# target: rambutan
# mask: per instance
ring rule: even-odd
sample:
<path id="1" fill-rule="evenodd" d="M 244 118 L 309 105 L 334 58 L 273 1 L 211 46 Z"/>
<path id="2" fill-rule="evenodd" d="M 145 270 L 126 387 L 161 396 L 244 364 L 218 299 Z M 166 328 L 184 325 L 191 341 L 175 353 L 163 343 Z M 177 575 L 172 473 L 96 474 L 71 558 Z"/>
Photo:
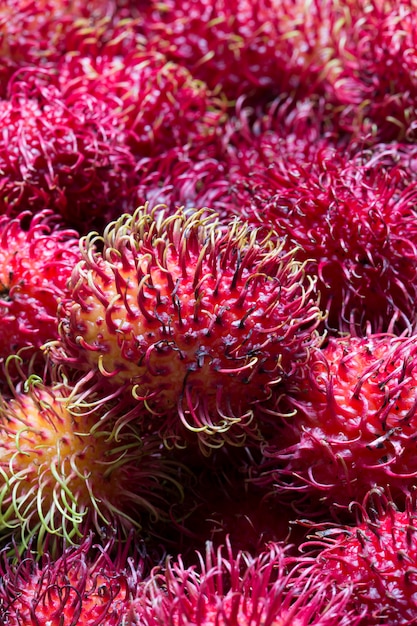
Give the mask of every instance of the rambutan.
<path id="1" fill-rule="evenodd" d="M 274 424 L 264 449 L 265 463 L 259 483 L 271 485 L 276 495 L 291 499 L 309 497 L 326 509 L 331 505 L 346 506 L 352 501 L 361 500 L 370 489 L 377 487 L 385 489 L 398 504 L 403 504 L 406 497 L 415 487 L 417 479 L 417 461 L 415 450 L 417 415 L 417 336 L 407 338 L 385 335 L 370 335 L 366 338 L 348 337 L 330 339 L 327 346 L 312 351 L 309 363 L 300 374 L 298 381 L 278 403 L 279 411 L 289 414 Z"/>
<path id="2" fill-rule="evenodd" d="M 85 47 L 81 43 L 93 38 L 98 39 L 105 26 L 109 27 L 116 8 L 113 0 L 92 0 L 87 4 L 81 0 L 3 0 L 0 9 L 0 93 L 3 98 L 7 90 L 8 80 L 18 68 L 28 66 L 41 70 L 50 67 L 68 51 L 79 51 Z M 72 47 L 71 42 L 76 37 L 76 43 L 79 47 Z"/>
<path id="3" fill-rule="evenodd" d="M 16 563 L 3 552 L 4 559 L 1 565 L 0 598 L 0 617 L 2 625 L 13 626 L 117 626 L 130 623 L 122 619 L 128 614 L 131 598 L 142 579 L 150 569 L 147 553 L 139 554 L 139 550 L 135 550 L 135 558 L 127 557 L 126 550 L 119 547 L 115 557 L 111 553 L 112 541 L 100 548 L 94 545 L 91 536 L 85 538 L 80 546 L 66 548 L 54 562 L 48 553 L 38 558 L 29 551 L 22 556 L 18 556 Z"/>
<path id="4" fill-rule="evenodd" d="M 308 261 L 308 273 L 317 274 L 321 306 L 328 313 L 327 326 L 334 333 L 344 331 L 363 335 L 369 323 L 374 332 L 399 332 L 413 327 L 417 294 L 417 276 L 416 272 L 417 240 L 415 201 L 417 194 L 416 180 L 407 169 L 407 160 L 414 159 L 410 151 L 403 151 L 397 146 L 380 145 L 377 149 L 368 151 L 359 147 L 360 139 L 335 138 L 333 125 L 327 128 L 325 117 L 315 122 L 315 108 L 301 101 L 292 105 L 283 99 L 272 108 L 267 119 L 248 128 L 245 113 L 241 123 L 246 129 L 245 136 L 239 131 L 232 140 L 237 142 L 235 154 L 230 150 L 232 163 L 241 162 L 241 174 L 234 174 L 235 197 L 229 205 L 234 213 L 240 214 L 255 226 L 270 226 L 286 238 L 288 246 L 299 246 L 298 259 Z M 316 112 L 318 117 L 326 112 L 320 106 Z"/>
<path id="5" fill-rule="evenodd" d="M 416 55 L 415 4 L 409 0 L 390 0 L 383 2 L 376 0 L 348 0 L 337 23 L 338 39 L 333 51 L 333 58 L 328 62 L 329 70 L 324 72 L 324 92 L 330 107 L 334 110 L 340 127 L 366 139 L 370 144 L 380 141 L 390 142 L 394 140 L 415 142 L 417 125 L 416 110 L 417 87 L 416 74 Z"/>
<path id="6" fill-rule="evenodd" d="M 205 555 L 197 553 L 198 559 L 197 565 L 187 567 L 179 556 L 178 561 L 168 560 L 165 567 L 156 568 L 144 587 L 143 595 L 133 602 L 132 612 L 137 621 L 131 622 L 143 626 L 155 626 L 160 623 L 178 626 L 346 626 L 359 623 L 353 611 L 345 610 L 349 595 L 349 589 L 338 592 L 330 577 L 322 576 L 317 584 L 313 576 L 305 576 L 302 570 L 290 569 L 285 549 L 279 544 L 273 544 L 254 558 L 241 550 L 234 556 L 230 543 L 226 543 L 226 549 L 219 548 L 215 550 L 208 541 Z"/>
<path id="7" fill-rule="evenodd" d="M 294 251 L 287 252 L 270 236 L 258 243 L 258 234 L 237 221 L 227 226 L 220 225 L 215 214 L 205 210 L 177 211 L 170 215 L 164 205 L 151 210 L 145 206 L 109 225 L 102 237 L 92 234 L 82 239 L 82 261 L 75 267 L 70 283 L 70 297 L 63 302 L 59 312 L 60 341 L 49 345 L 52 360 L 80 370 L 93 369 L 108 388 L 124 386 L 158 421 L 167 436 L 177 436 L 184 426 L 210 445 L 221 445 L 226 439 L 241 440 L 250 432 L 253 405 L 269 397 L 272 387 L 303 364 L 307 357 L 310 346 L 318 343 L 319 337 L 315 329 L 321 321 L 321 313 L 315 297 L 314 280 L 305 275 L 303 265 L 294 260 Z"/>
<path id="8" fill-rule="evenodd" d="M 213 88 L 219 86 L 232 101 L 243 94 L 259 99 L 269 99 L 281 93 L 296 92 L 300 94 L 313 92 L 327 71 L 331 73 L 331 63 L 337 44 L 337 27 L 332 28 L 344 12 L 332 2 L 322 2 L 314 1 L 307 4 L 299 1 L 227 0 L 210 0 L 188 1 L 168 0 L 162 4 L 152 0 L 142 11 L 143 20 L 141 27 L 151 46 L 163 51 L 169 58 L 189 68 L 194 75 L 208 83 Z"/>
<path id="9" fill-rule="evenodd" d="M 313 555 L 312 572 L 320 572 L 326 581 L 330 577 L 341 593 L 348 588 L 350 595 L 346 608 L 361 618 L 358 623 L 363 626 L 385 625 L 396 626 L 410 626 L 417 623 L 417 515 L 414 503 L 410 500 L 404 510 L 399 510 L 378 492 L 370 492 L 361 506 L 357 505 L 358 521 L 354 526 L 341 527 L 325 525 L 319 526 L 302 548 L 305 555 L 301 558 L 304 562 L 310 551 Z"/>
<path id="10" fill-rule="evenodd" d="M 141 529 L 145 518 L 156 520 L 164 507 L 164 498 L 174 491 L 176 499 L 181 496 L 181 489 L 175 478 L 175 464 L 162 456 L 160 438 L 141 436 L 132 424 L 110 430 L 109 419 L 105 419 L 107 430 L 99 422 L 114 407 L 109 399 L 107 404 L 84 391 L 81 383 L 74 387 L 64 380 L 49 386 L 43 384 L 35 375 L 22 385 L 18 385 L 11 400 L 0 399 L 0 472 L 2 479 L 0 494 L 0 529 L 4 537 L 11 535 L 25 547 L 33 536 L 39 553 L 43 551 L 45 543 L 57 539 L 63 539 L 68 543 L 77 543 L 91 529 L 99 536 L 125 535 L 132 528 Z"/>
<path id="11" fill-rule="evenodd" d="M 195 79 L 186 68 L 168 60 L 162 53 L 150 50 L 139 44 L 123 55 L 101 55 L 95 58 L 90 56 L 68 55 L 58 66 L 57 83 L 67 105 L 72 107 L 80 97 L 84 98 L 88 95 L 105 104 L 120 127 L 119 133 L 123 140 L 138 160 L 152 156 L 161 156 L 166 150 L 178 146 L 190 146 L 194 151 L 215 141 L 221 134 L 226 118 L 226 102 L 210 90 L 204 82 Z M 141 172 L 138 165 L 138 177 Z"/>
<path id="12" fill-rule="evenodd" d="M 49 84 L 38 89 L 16 82 L 10 99 L 0 101 L 0 161 L 1 181 L 0 213 L 14 216 L 23 210 L 29 209 L 34 212 L 47 208 L 52 209 L 64 219 L 66 223 L 85 232 L 93 224 L 102 223 L 124 211 L 132 210 L 134 194 L 135 161 L 119 136 L 121 127 L 103 102 L 87 94 L 68 105 L 57 88 Z M 26 87 L 32 93 L 24 95 Z"/>
<path id="13" fill-rule="evenodd" d="M 58 337 L 57 308 L 60 301 L 68 294 L 66 286 L 74 265 L 80 260 L 79 237 L 75 231 L 62 229 L 51 211 L 42 211 L 34 216 L 28 210 L 11 219 L 6 216 L 0 216 L 0 358 L 5 362 L 10 355 L 24 349 L 26 362 L 47 341 Z"/>

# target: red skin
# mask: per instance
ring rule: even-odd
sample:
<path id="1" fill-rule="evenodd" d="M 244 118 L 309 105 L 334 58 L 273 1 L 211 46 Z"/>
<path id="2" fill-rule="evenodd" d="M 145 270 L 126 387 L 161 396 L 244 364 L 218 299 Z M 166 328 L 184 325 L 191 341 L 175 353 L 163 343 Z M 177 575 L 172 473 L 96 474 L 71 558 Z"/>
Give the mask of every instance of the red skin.
<path id="1" fill-rule="evenodd" d="M 200 211 L 165 213 L 166 207 L 156 207 L 153 211 L 141 206 L 132 218 L 123 218 L 107 230 L 102 240 L 93 236 L 83 240 L 83 259 L 74 270 L 70 283 L 71 294 L 59 311 L 61 341 L 51 348 L 52 359 L 82 370 L 91 368 L 99 376 L 104 388 L 125 387 L 152 415 L 152 421 L 165 426 L 164 433 L 174 437 L 183 431 L 218 446 L 230 436 L 235 443 L 257 428 L 252 422 L 252 405 L 268 397 L 271 387 L 302 364 L 307 355 L 309 346 L 320 341 L 315 330 L 321 320 L 321 313 L 315 299 L 314 283 L 304 276 L 302 265 L 293 262 L 293 253 L 281 255 L 282 248 L 267 240 L 260 245 L 242 223 L 225 228 L 217 223 L 215 216 Z"/>
<path id="2" fill-rule="evenodd" d="M 33 92 L 29 89 L 29 85 L 24 82 L 15 84 L 14 91 L 9 100 L 0 101 L 0 123 L 3 130 L 0 137 L 0 166 L 2 170 L 0 212 L 13 217 L 25 208 L 35 212 L 48 207 L 60 215 L 64 221 L 82 232 L 123 210 L 132 207 L 134 194 L 132 190 L 135 166 L 134 159 L 119 137 L 120 131 L 105 103 L 87 94 L 80 96 L 70 105 L 53 85 L 35 85 Z"/>
<path id="3" fill-rule="evenodd" d="M 417 90 L 415 49 L 417 44 L 415 25 L 415 7 L 410 0 L 391 0 L 382 3 L 377 0 L 350 0 L 346 3 L 345 16 L 339 23 L 339 45 L 335 48 L 332 70 L 325 75 L 324 92 L 333 109 L 337 111 L 338 123 L 342 129 L 363 137 L 371 143 L 382 141 L 388 142 L 396 140 L 414 143 L 416 136 L 416 114 Z"/>
<path id="4" fill-rule="evenodd" d="M 371 335 L 367 339 L 351 338 L 332 339 L 326 347 L 313 353 L 309 364 L 294 387 L 280 405 L 281 412 L 290 414 L 285 420 L 280 420 L 264 449 L 265 461 L 260 483 L 271 485 L 276 495 L 292 499 L 311 497 L 319 508 L 348 505 L 352 501 L 362 499 L 369 489 L 378 486 L 388 489 L 396 503 L 402 504 L 406 495 L 415 485 L 417 473 L 417 460 L 415 452 L 415 434 L 417 426 L 417 337 L 403 338 L 386 335 Z"/>
<path id="5" fill-rule="evenodd" d="M 359 624 L 363 626 L 389 625 L 393 626 L 410 626 L 417 624 L 417 531 L 415 505 L 408 506 L 405 510 L 399 511 L 391 504 L 380 506 L 378 494 L 371 494 L 367 506 L 369 513 L 362 511 L 363 520 L 352 526 L 340 528 L 332 528 L 318 533 L 319 537 L 316 541 L 313 534 L 303 546 L 303 552 L 307 557 L 311 547 L 320 549 L 311 570 L 320 572 L 326 579 L 329 575 L 341 592 L 348 589 L 351 593 L 347 608 L 362 616 Z"/>
<path id="6" fill-rule="evenodd" d="M 134 558 L 128 563 L 127 556 L 120 547 L 114 556 L 114 542 L 110 542 L 97 551 L 89 536 L 84 538 L 79 548 L 67 548 L 54 560 L 50 554 L 37 559 L 29 550 L 13 561 L 2 554 L 0 593 L 0 622 L 9 626 L 62 626 L 120 626 L 122 618 L 128 615 L 130 602 L 145 571 L 145 563 L 149 560 L 147 556 Z"/>
<path id="7" fill-rule="evenodd" d="M 295 91 L 300 93 L 313 92 L 322 81 L 321 73 L 332 73 L 332 69 L 325 67 L 337 44 L 337 33 L 332 31 L 338 16 L 331 6 L 320 2 L 310 2 L 307 9 L 304 2 L 290 0 L 284 2 L 256 0 L 211 0 L 189 1 L 169 0 L 162 5 L 154 1 L 146 4 L 140 13 L 143 17 L 142 29 L 150 45 L 163 50 L 168 57 L 186 66 L 199 78 L 205 81 L 213 88 L 220 86 L 230 100 L 249 94 L 256 99 L 270 99 L 279 93 Z"/>
<path id="8" fill-rule="evenodd" d="M 0 358 L 4 359 L 21 349 L 25 349 L 25 360 L 46 342 L 58 336 L 57 309 L 60 301 L 68 295 L 67 283 L 74 265 L 80 258 L 78 237 L 77 232 L 60 228 L 49 210 L 32 217 L 28 211 L 11 221 L 7 216 L 0 217 Z"/>
<path id="9" fill-rule="evenodd" d="M 368 151 L 343 137 L 336 139 L 334 126 L 327 120 L 323 104 L 317 108 L 306 102 L 293 103 L 283 100 L 271 109 L 269 117 L 252 127 L 244 110 L 238 118 L 244 126 L 246 133 L 231 133 L 230 138 L 234 148 L 229 150 L 232 192 L 226 206 L 231 213 L 240 215 L 257 226 L 271 226 L 287 238 L 288 246 L 300 245 L 299 257 L 308 261 L 308 271 L 317 275 L 322 307 L 328 314 L 326 325 L 333 334 L 343 331 L 364 335 L 369 324 L 373 332 L 401 332 L 414 326 L 417 295 L 417 239 L 415 154 L 407 146 L 380 144 Z"/>
<path id="10" fill-rule="evenodd" d="M 234 552 L 229 541 L 225 547 L 216 548 L 208 541 L 205 553 L 197 553 L 196 563 L 188 568 L 181 558 L 167 560 L 165 567 L 156 568 L 144 586 L 142 594 L 133 602 L 132 611 L 141 626 L 155 626 L 160 623 L 175 626 L 358 626 L 358 618 L 352 610 L 345 610 L 349 593 L 339 594 L 329 577 L 310 576 L 308 568 L 291 569 L 292 560 L 288 557 L 286 548 L 277 543 L 272 543 L 254 557 L 244 551 Z"/>
<path id="11" fill-rule="evenodd" d="M 119 134 L 137 159 L 162 156 L 168 148 L 191 146 L 194 152 L 219 140 L 225 120 L 226 104 L 201 81 L 197 81 L 193 75 L 184 67 L 167 59 L 160 51 L 145 48 L 142 41 L 124 53 L 100 55 L 95 58 L 91 55 L 68 56 L 59 63 L 57 83 L 65 101 L 72 107 L 79 97 L 94 96 L 100 102 L 105 103 L 114 121 L 120 128 Z M 138 179 L 142 176 L 142 168 L 138 166 Z"/>

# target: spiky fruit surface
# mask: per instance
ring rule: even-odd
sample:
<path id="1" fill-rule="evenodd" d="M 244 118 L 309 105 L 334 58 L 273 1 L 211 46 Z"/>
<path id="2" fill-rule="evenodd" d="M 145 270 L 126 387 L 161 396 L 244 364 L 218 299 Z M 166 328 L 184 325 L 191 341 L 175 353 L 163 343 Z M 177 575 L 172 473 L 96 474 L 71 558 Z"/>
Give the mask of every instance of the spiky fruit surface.
<path id="1" fill-rule="evenodd" d="M 60 557 L 54 561 L 47 555 L 38 560 L 29 551 L 15 563 L 5 557 L 1 567 L 0 598 L 0 615 L 2 626 L 120 626 L 128 611 L 131 596 L 145 571 L 145 557 L 129 562 L 121 550 L 114 558 L 109 555 L 109 546 L 104 545 L 101 551 L 94 550 L 90 536 L 78 547 L 66 548 Z M 136 581 L 132 574 L 133 564 Z"/>
<path id="2" fill-rule="evenodd" d="M 235 172 L 235 197 L 231 206 L 233 210 L 255 225 L 269 225 L 287 237 L 288 246 L 300 245 L 302 258 L 309 261 L 309 272 L 317 274 L 322 308 L 328 311 L 328 327 L 335 333 L 343 331 L 364 335 L 368 323 L 374 332 L 401 331 L 414 325 L 417 282 L 415 258 L 417 242 L 416 215 L 416 183 L 413 151 L 380 144 L 370 151 L 359 148 L 355 139 L 335 138 L 332 124 L 326 131 L 323 107 L 316 107 L 307 102 L 292 103 L 284 99 L 274 105 L 265 120 L 248 128 L 245 114 L 240 122 L 247 125 L 243 140 L 240 131 L 231 140 L 238 143 L 231 163 L 240 163 L 241 182 Z"/>
<path id="3" fill-rule="evenodd" d="M 415 47 L 417 43 L 414 25 L 415 5 L 409 0 L 380 2 L 376 0 L 350 0 L 344 4 L 337 26 L 339 40 L 333 51 L 334 55 L 324 81 L 326 98 L 337 113 L 342 128 L 372 141 L 390 141 L 395 140 L 415 142 L 416 134 L 416 118 L 415 111 L 417 92 Z"/>
<path id="4" fill-rule="evenodd" d="M 62 229 L 51 211 L 43 211 L 36 215 L 26 211 L 11 220 L 6 216 L 0 216 L 0 358 L 4 360 L 24 347 L 25 360 L 45 342 L 58 336 L 57 312 L 58 304 L 68 293 L 66 285 L 75 264 L 80 260 L 79 237 L 75 231 Z"/>
<path id="5" fill-rule="evenodd" d="M 415 438 L 417 419 L 417 337 L 403 338 L 387 335 L 371 335 L 366 338 L 349 337 L 330 340 L 327 346 L 312 353 L 310 362 L 296 387 L 289 392 L 281 410 L 290 414 L 265 448 L 266 468 L 263 480 L 273 485 L 277 493 L 312 497 L 326 506 L 334 504 L 346 505 L 353 500 L 361 500 L 370 488 L 379 486 L 389 490 L 395 502 L 402 503 L 407 493 L 413 490 L 416 482 L 417 466 L 415 451 Z"/>
<path id="6" fill-rule="evenodd" d="M 365 626 L 388 624 L 394 626 L 405 625 L 409 626 L 417 623 L 417 581 L 416 576 L 417 554 L 417 516 L 415 506 L 411 501 L 404 510 L 398 510 L 377 493 L 371 493 L 365 500 L 358 523 L 354 526 L 318 530 L 304 546 L 303 550 L 308 554 L 309 546 L 318 547 L 320 551 L 315 558 L 312 570 L 321 571 L 326 580 L 329 575 L 341 592 L 345 589 L 349 589 L 351 593 L 347 607 L 363 617 L 358 624 Z"/>
<path id="7" fill-rule="evenodd" d="M 0 101 L 0 122 L 2 129 L 0 140 L 0 166 L 2 173 L 0 211 L 12 217 L 26 208 L 35 212 L 48 207 L 62 216 L 66 223 L 84 232 L 96 219 L 105 220 L 133 207 L 132 188 L 136 164 L 130 152 L 120 139 L 120 128 L 103 101 L 86 94 L 71 104 L 65 101 L 58 89 L 50 85 L 25 93 L 27 86 L 24 82 L 14 84 L 14 90 L 9 99 Z"/>
<path id="8" fill-rule="evenodd" d="M 173 489 L 179 498 L 179 489 L 173 477 L 173 470 L 169 461 L 163 461 L 160 440 L 140 436 L 133 426 L 118 428 L 113 432 L 100 427 L 99 419 L 113 408 L 97 401 L 93 394 L 82 392 L 82 398 L 77 397 L 77 389 L 64 382 L 47 387 L 34 375 L 9 401 L 2 400 L 0 408 L 0 472 L 2 479 L 0 498 L 0 527 L 3 535 L 11 534 L 24 545 L 34 536 L 38 552 L 42 552 L 46 542 L 61 538 L 68 542 L 78 542 L 90 528 L 100 536 L 116 533 L 123 535 L 132 528 L 140 528 L 145 517 L 150 515 L 155 521 L 163 506 L 164 498 Z"/>
<path id="9" fill-rule="evenodd" d="M 315 298 L 314 281 L 304 275 L 303 265 L 294 260 L 294 251 L 286 253 L 268 237 L 261 243 L 256 242 L 257 234 L 236 222 L 225 228 L 219 224 L 215 215 L 205 211 L 178 211 L 170 216 L 163 205 L 152 210 L 145 206 L 138 209 L 133 216 L 123 216 L 107 228 L 102 238 L 94 234 L 83 239 L 83 260 L 75 267 L 70 284 L 71 294 L 59 310 L 61 341 L 51 347 L 52 358 L 79 369 L 94 368 L 107 386 L 123 385 L 156 417 L 161 416 L 166 425 L 167 436 L 178 434 L 183 424 L 211 446 L 228 438 L 240 440 L 249 431 L 253 404 L 266 399 L 273 385 L 304 363 L 310 346 L 318 342 L 317 327 L 322 317 Z"/>
<path id="10" fill-rule="evenodd" d="M 78 50 L 81 42 L 98 35 L 105 25 L 109 27 L 109 20 L 115 11 L 114 1 L 94 0 L 87 5 L 79 0 L 43 0 L 35 2 L 28 0 L 3 0 L 0 9 L 0 93 L 3 98 L 7 91 L 7 83 L 12 74 L 20 67 L 31 66 L 39 70 L 49 67 L 67 51 Z M 71 39 L 75 45 L 71 47 Z"/>
<path id="11" fill-rule="evenodd" d="M 153 575 L 145 585 L 143 596 L 135 601 L 138 624 L 142 626 L 155 626 L 159 624 L 171 624 L 175 626 L 329 626 L 357 624 L 357 619 L 351 611 L 345 611 L 349 591 L 338 593 L 329 576 L 325 587 L 322 579 L 317 585 L 314 578 L 295 571 L 288 573 L 289 562 L 281 545 L 274 544 L 254 558 L 243 551 L 233 555 L 230 544 L 217 550 L 208 542 L 205 555 L 199 553 L 197 565 L 187 568 L 179 557 L 178 562 L 168 561 L 165 567 L 154 571 Z"/>
<path id="12" fill-rule="evenodd" d="M 226 103 L 214 94 L 204 82 L 196 80 L 186 68 L 171 61 L 159 52 L 147 49 L 141 44 L 122 55 L 116 54 L 93 57 L 89 55 L 68 55 L 59 65 L 56 81 L 66 101 L 72 103 L 87 94 L 106 104 L 114 119 L 118 121 L 124 142 L 139 161 L 138 178 L 141 174 L 140 159 L 163 154 L 167 149 L 179 146 L 192 146 L 193 150 L 213 142 L 220 133 L 225 120 Z"/>
<path id="13" fill-rule="evenodd" d="M 209 83 L 212 87 L 221 86 L 229 98 L 233 100 L 242 94 L 268 98 L 279 93 L 294 91 L 303 93 L 313 91 L 326 74 L 332 72 L 331 65 L 327 66 L 338 44 L 337 22 L 344 12 L 332 2 L 311 2 L 306 5 L 304 1 L 220 0 L 200 0 L 192 2 L 182 2 L 171 0 L 160 3 L 152 0 L 142 11 L 143 19 L 142 28 L 151 45 L 163 50 L 170 58 L 186 66 L 199 78 Z"/>

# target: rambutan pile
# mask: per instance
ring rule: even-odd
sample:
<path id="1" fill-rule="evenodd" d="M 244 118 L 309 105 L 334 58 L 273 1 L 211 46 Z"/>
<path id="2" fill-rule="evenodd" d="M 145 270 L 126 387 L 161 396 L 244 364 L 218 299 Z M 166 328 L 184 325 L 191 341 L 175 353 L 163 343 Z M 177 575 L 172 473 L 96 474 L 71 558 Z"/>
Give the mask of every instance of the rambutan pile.
<path id="1" fill-rule="evenodd" d="M 262 626 L 364 626 L 417 624 L 416 584 L 417 392 L 417 38 L 417 6 L 413 0 L 370 0 L 165 0 L 4 0 L 0 14 L 0 623 L 12 626 Z"/>

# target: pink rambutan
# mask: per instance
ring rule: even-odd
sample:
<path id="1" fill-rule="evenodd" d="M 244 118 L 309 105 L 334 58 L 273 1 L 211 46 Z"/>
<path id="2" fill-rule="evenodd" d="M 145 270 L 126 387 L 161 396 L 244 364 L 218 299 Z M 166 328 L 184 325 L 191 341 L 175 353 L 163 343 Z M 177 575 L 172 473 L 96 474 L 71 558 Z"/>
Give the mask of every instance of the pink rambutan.
<path id="1" fill-rule="evenodd" d="M 305 555 L 301 559 L 304 563 L 311 550 L 313 554 L 312 574 L 319 571 L 325 580 L 331 579 L 342 594 L 345 589 L 350 591 L 346 609 L 361 617 L 359 624 L 363 626 L 385 625 L 396 626 L 409 626 L 417 624 L 417 516 L 415 506 L 410 499 L 405 510 L 399 510 L 377 492 L 369 494 L 359 509 L 358 522 L 352 526 L 340 527 L 320 525 L 302 548 Z"/>
<path id="2" fill-rule="evenodd" d="M 235 198 L 229 204 L 232 213 L 239 214 L 256 226 L 270 226 L 286 238 L 288 246 L 299 246 L 298 259 L 307 261 L 309 274 L 317 274 L 321 306 L 328 314 L 327 325 L 333 332 L 346 331 L 355 334 L 364 334 L 369 323 L 374 332 L 401 331 L 414 325 L 417 292 L 416 253 L 417 238 L 415 202 L 417 194 L 416 179 L 407 168 L 414 155 L 398 146 L 379 145 L 375 152 L 361 149 L 357 144 L 360 140 L 335 139 L 333 127 L 327 129 L 324 117 L 317 122 L 314 118 L 315 107 L 299 102 L 290 107 L 285 99 L 272 108 L 267 119 L 246 129 L 244 137 L 239 130 L 231 141 L 238 141 L 232 161 L 242 163 L 240 176 L 234 173 Z M 243 113 L 242 125 L 247 122 Z"/>
<path id="3" fill-rule="evenodd" d="M 226 103 L 208 88 L 204 82 L 195 79 L 185 67 L 168 60 L 162 53 L 148 49 L 139 44 L 124 54 L 92 56 L 69 55 L 59 64 L 57 81 L 64 100 L 71 108 L 79 97 L 94 96 L 100 102 L 106 103 L 108 109 L 117 121 L 123 140 L 138 160 L 152 156 L 161 156 L 166 150 L 178 146 L 190 146 L 194 151 L 219 140 L 226 118 Z M 138 177 L 142 173 L 138 165 Z"/>
<path id="4" fill-rule="evenodd" d="M 146 198 L 150 205 L 163 204 L 180 207 L 208 207 L 218 213 L 220 218 L 230 222 L 232 212 L 231 205 L 234 199 L 233 194 L 233 173 L 229 163 L 224 154 L 222 147 L 213 136 L 213 141 L 201 149 L 197 149 L 192 145 L 188 145 L 169 149 L 161 154 L 140 160 L 140 173 L 137 184 L 137 198 Z"/>
<path id="5" fill-rule="evenodd" d="M 140 28 L 149 41 L 149 45 L 161 50 L 171 59 L 189 68 L 194 75 L 208 83 L 213 88 L 220 87 L 232 101 L 242 94 L 270 99 L 278 94 L 287 92 L 308 93 L 314 91 L 326 72 L 331 72 L 331 63 L 337 43 L 337 33 L 332 26 L 344 13 L 332 2 L 311 2 L 307 5 L 297 0 L 274 1 L 252 0 L 210 0 L 188 1 L 168 0 L 162 4 L 151 0 L 141 13 L 143 20 Z"/>
<path id="6" fill-rule="evenodd" d="M 120 128 L 115 118 L 103 102 L 88 94 L 81 95 L 69 107 L 58 90 L 50 84 L 34 90 L 24 82 L 15 83 L 10 99 L 0 101 L 0 190 L 0 212 L 12 216 L 27 208 L 35 212 L 48 207 L 60 215 L 66 222 L 82 231 L 88 230 L 91 224 L 102 223 L 124 211 L 132 209 L 134 195 L 135 161 L 120 137 Z M 25 94 L 27 88 L 31 93 Z"/>
<path id="7" fill-rule="evenodd" d="M 60 301 L 68 294 L 66 285 L 75 264 L 80 260 L 79 237 L 75 231 L 62 229 L 51 211 L 42 211 L 34 216 L 27 210 L 13 219 L 0 215 L 0 358 L 5 361 L 11 355 L 24 348 L 26 362 L 47 341 L 58 337 L 57 309 Z"/>
<path id="8" fill-rule="evenodd" d="M 345 626 L 359 623 L 353 611 L 345 610 L 349 596 L 349 589 L 338 592 L 330 577 L 318 577 L 318 584 L 313 576 L 305 575 L 301 569 L 292 569 L 284 548 L 279 544 L 272 544 L 255 558 L 240 550 L 235 556 L 229 542 L 224 549 L 215 549 L 208 541 L 205 555 L 197 553 L 198 560 L 197 565 L 187 567 L 180 556 L 176 562 L 168 559 L 166 565 L 155 569 L 144 585 L 143 593 L 132 604 L 132 623 L 142 626 L 155 626 L 160 623 L 175 626 Z"/>
<path id="9" fill-rule="evenodd" d="M 337 23 L 338 39 L 333 51 L 333 57 L 328 64 L 332 68 L 324 74 L 324 92 L 329 105 L 334 111 L 341 128 L 362 136 L 368 142 L 397 140 L 415 142 L 417 125 L 416 110 L 417 87 L 416 72 L 417 57 L 415 52 L 417 43 L 415 24 L 415 4 L 409 0 L 390 0 L 382 2 L 378 0 L 348 0 Z"/>
<path id="10" fill-rule="evenodd" d="M 85 48 L 86 41 L 103 36 L 103 30 L 109 26 L 116 9 L 114 0 L 93 0 L 87 3 L 81 0 L 3 0 L 0 9 L 0 95 L 4 97 L 9 79 L 18 68 L 28 66 L 39 69 L 50 67 L 68 51 L 78 51 Z"/>
<path id="11" fill-rule="evenodd" d="M 270 236 L 258 243 L 256 233 L 237 221 L 224 227 L 209 210 L 179 210 L 170 215 L 164 205 L 151 210 L 145 206 L 109 225 L 102 237 L 92 234 L 82 239 L 82 260 L 75 268 L 70 283 L 70 297 L 63 302 L 59 312 L 60 341 L 50 344 L 51 359 L 77 369 L 96 371 L 103 384 L 111 388 L 123 386 L 152 414 L 168 437 L 194 431 L 201 442 L 219 446 L 227 439 L 237 442 L 251 431 L 252 406 L 268 397 L 273 386 L 304 363 L 310 346 L 319 343 L 316 329 L 322 319 L 315 296 L 314 281 L 305 275 L 303 265 L 294 260 L 294 251 L 286 252 Z"/>
<path id="12" fill-rule="evenodd" d="M 38 377 L 34 375 L 22 385 L 17 385 L 13 399 L 0 401 L 0 472 L 2 479 L 0 494 L 0 529 L 3 537 L 11 534 L 25 547 L 33 536 L 39 554 L 47 542 L 63 539 L 68 543 L 78 543 L 89 529 L 99 536 L 125 535 L 131 529 L 141 529 L 146 518 L 156 520 L 165 506 L 165 498 L 174 492 L 176 498 L 181 497 L 181 489 L 175 478 L 177 465 L 163 456 L 159 438 L 141 435 L 132 424 L 111 428 L 109 419 L 104 419 L 105 426 L 100 425 L 100 417 L 106 418 L 115 408 L 111 401 L 97 400 L 93 392 L 88 393 L 81 382 L 72 387 L 65 379 L 46 386 Z"/>
<path id="13" fill-rule="evenodd" d="M 296 494 L 300 497 L 309 497 L 327 507 L 337 505 L 344 506 L 355 500 L 361 500 L 368 491 L 377 486 L 385 489 L 398 504 L 403 503 L 406 496 L 417 485 L 417 461 L 415 450 L 417 415 L 417 336 L 407 338 L 385 335 L 370 335 L 365 338 L 349 337 L 331 338 L 327 346 L 312 351 L 308 365 L 299 375 L 299 380 L 278 403 L 278 411 L 289 414 L 274 424 L 264 449 L 265 462 L 259 483 L 271 485 L 275 494 L 294 501 Z"/>
<path id="14" fill-rule="evenodd" d="M 102 547 L 94 546 L 90 536 L 85 538 L 79 547 L 67 547 L 54 562 L 48 553 L 38 558 L 29 551 L 14 562 L 3 553 L 4 558 L 1 567 L 0 596 L 0 619 L 4 626 L 108 626 L 119 626 L 131 623 L 124 620 L 129 611 L 131 598 L 150 567 L 147 563 L 148 556 L 144 550 L 142 555 L 137 549 L 135 557 L 127 557 L 126 550 L 119 548 L 115 556 L 111 555 L 112 541 Z"/>

